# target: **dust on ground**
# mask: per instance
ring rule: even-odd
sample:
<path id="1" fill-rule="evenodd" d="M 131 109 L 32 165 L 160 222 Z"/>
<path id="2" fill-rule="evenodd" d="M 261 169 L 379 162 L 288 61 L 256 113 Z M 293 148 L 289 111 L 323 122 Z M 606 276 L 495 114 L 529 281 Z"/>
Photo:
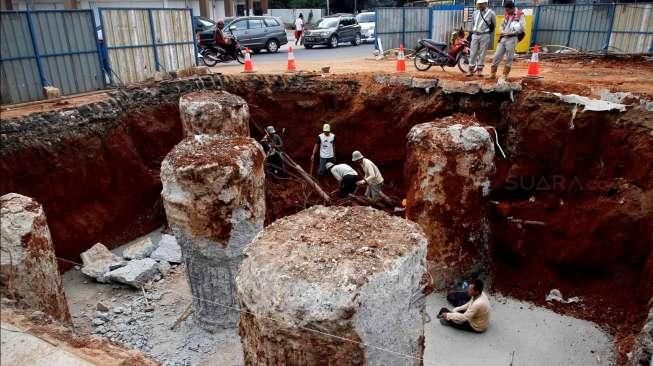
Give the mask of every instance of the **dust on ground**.
<path id="1" fill-rule="evenodd" d="M 610 365 L 614 363 L 614 347 L 612 337 L 594 323 L 558 314 L 533 304 L 497 294 L 491 294 L 490 299 L 492 308 L 490 326 L 486 332 L 480 334 L 462 331 L 441 325 L 435 316 L 441 307 L 452 307 L 446 301 L 443 294 L 435 293 L 427 298 L 427 311 L 433 320 L 425 325 L 425 344 L 424 365 L 466 366 L 480 363 L 490 366 L 522 365 L 541 366 L 563 365 L 572 366 Z"/>
<path id="2" fill-rule="evenodd" d="M 212 334 L 202 330 L 191 315 L 171 331 L 171 326 L 181 318 L 191 301 L 184 266 L 173 267 L 169 274 L 145 290 L 152 311 L 145 311 L 146 306 L 142 292 L 127 286 L 96 283 L 83 276 L 80 271 L 73 269 L 64 274 L 63 279 L 76 333 L 80 336 L 95 334 L 113 342 L 140 350 L 165 365 L 211 365 L 230 366 L 243 364 L 241 343 L 236 328 Z M 509 365 L 511 360 L 517 365 L 549 366 L 554 365 L 608 365 L 614 362 L 614 346 L 612 337 L 594 323 L 558 314 L 534 304 L 495 294 L 491 295 L 492 311 L 491 325 L 487 332 L 480 334 L 469 333 L 442 326 L 435 317 L 440 307 L 447 306 L 443 293 L 433 293 L 427 299 L 427 312 L 432 320 L 425 325 L 424 365 L 447 366 L 469 365 L 482 359 L 485 365 Z M 107 306 L 107 321 L 99 326 L 92 325 L 98 317 L 97 303 Z"/>
<path id="3" fill-rule="evenodd" d="M 189 365 L 214 365 L 229 366 L 242 364 L 242 349 L 237 329 L 224 329 L 212 334 L 199 327 L 192 312 L 185 318 L 193 299 L 186 278 L 184 264 L 172 267 L 168 274 L 158 281 L 145 288 L 145 292 L 126 285 L 97 283 L 85 276 L 78 269 L 71 269 L 62 276 L 65 290 L 76 333 L 82 336 L 92 334 L 106 338 L 111 342 L 141 351 L 164 365 L 184 366 Z M 154 240 L 161 234 L 158 230 L 148 235 Z M 113 253 L 120 253 L 123 248 L 142 238 L 115 249 Z M 106 306 L 107 311 L 98 311 L 98 305 Z"/>

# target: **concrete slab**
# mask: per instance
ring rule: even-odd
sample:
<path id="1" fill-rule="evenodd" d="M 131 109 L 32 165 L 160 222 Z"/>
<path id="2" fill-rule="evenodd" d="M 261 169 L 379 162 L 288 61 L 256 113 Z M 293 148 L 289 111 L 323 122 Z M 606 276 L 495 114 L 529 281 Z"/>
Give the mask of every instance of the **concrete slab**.
<path id="1" fill-rule="evenodd" d="M 562 365 L 571 366 L 614 365 L 614 347 L 612 337 L 601 329 L 594 323 L 561 315 L 547 309 L 525 302 L 499 296 L 491 296 L 492 312 L 490 328 L 484 334 L 477 334 L 461 331 L 441 325 L 436 317 L 437 313 L 441 307 L 451 308 L 442 294 L 435 293 L 427 298 L 427 310 L 433 321 L 425 325 L 425 338 L 426 346 L 423 365 L 468 366 L 466 365 L 501 366 L 517 365 L 542 366 Z"/>
<path id="2" fill-rule="evenodd" d="M 2 356 L 0 365 L 23 365 L 46 366 L 58 365 L 79 366 L 92 366 L 93 364 L 57 346 L 28 333 L 24 330 L 14 326 L 8 323 L 2 322 L 1 343 L 1 350 Z"/>

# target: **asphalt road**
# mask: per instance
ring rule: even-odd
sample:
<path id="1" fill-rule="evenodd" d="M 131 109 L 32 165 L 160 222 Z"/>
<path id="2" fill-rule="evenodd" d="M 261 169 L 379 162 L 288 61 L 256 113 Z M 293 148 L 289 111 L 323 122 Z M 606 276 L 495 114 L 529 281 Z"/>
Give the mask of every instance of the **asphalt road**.
<path id="1" fill-rule="evenodd" d="M 289 39 L 289 43 L 281 47 L 278 53 L 270 54 L 265 50 L 251 56 L 256 64 L 265 64 L 269 63 L 280 64 L 284 63 L 287 59 L 287 54 L 288 48 L 292 43 L 296 60 L 300 62 L 318 61 L 340 59 L 350 59 L 363 58 L 371 55 L 375 45 L 369 43 L 356 46 L 342 44 L 337 48 L 330 49 L 325 46 L 318 46 L 311 49 L 306 49 L 302 46 L 294 47 L 294 42 Z"/>

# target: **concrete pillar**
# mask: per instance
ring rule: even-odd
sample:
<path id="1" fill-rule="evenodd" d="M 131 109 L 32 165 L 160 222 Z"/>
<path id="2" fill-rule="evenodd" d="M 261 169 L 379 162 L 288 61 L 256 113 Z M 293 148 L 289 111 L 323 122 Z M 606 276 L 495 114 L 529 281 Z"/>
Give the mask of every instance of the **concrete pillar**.
<path id="1" fill-rule="evenodd" d="M 494 172 L 494 147 L 493 142 L 487 130 L 479 125 L 476 120 L 468 116 L 457 116 L 443 118 L 435 122 L 419 124 L 413 127 L 407 137 L 407 157 L 404 174 L 407 190 L 407 218 L 416 222 L 422 227 L 429 240 L 428 258 L 436 289 L 444 289 L 457 280 L 465 279 L 483 272 L 489 264 L 488 242 L 489 226 L 486 215 L 486 199 L 490 190 L 490 179 Z"/>
<path id="2" fill-rule="evenodd" d="M 238 309 L 238 304 L 235 300 L 233 283 L 236 271 L 241 261 L 243 249 L 263 227 L 265 215 L 264 154 L 259 144 L 249 137 L 199 135 L 182 140 L 163 160 L 160 174 L 163 185 L 162 196 L 167 219 L 181 248 L 194 303 L 195 311 L 201 326 L 210 331 L 223 327 L 234 327 L 239 317 L 238 311 L 228 309 L 224 305 Z"/>
<path id="3" fill-rule="evenodd" d="M 197 134 L 213 134 L 249 136 L 250 132 L 249 127 L 249 121 L 250 115 L 249 108 L 245 100 L 240 97 L 224 91 L 201 91 L 185 94 L 180 98 L 179 107 L 183 129 L 186 136 L 191 136 Z"/>
<path id="4" fill-rule="evenodd" d="M 200 12 L 200 16 L 208 18 L 212 18 L 211 9 L 211 0 L 199 0 Z"/>
<path id="5" fill-rule="evenodd" d="M 234 9 L 233 0 L 224 0 L 225 12 L 225 17 L 230 17 L 234 16 Z"/>
<path id="6" fill-rule="evenodd" d="M 31 198 L 14 193 L 10 193 L 0 197 L 0 212 L 1 224 L 0 247 L 1 251 L 0 260 L 0 284 L 3 295 L 16 300 L 18 304 L 35 310 L 39 310 L 64 323 L 72 323 L 68 307 L 46 218 L 41 205 Z"/>
<path id="7" fill-rule="evenodd" d="M 247 249 L 236 282 L 241 309 L 240 332 L 246 365 L 420 365 L 423 354 L 425 299 L 422 279 L 425 272 L 427 240 L 419 226 L 409 221 L 369 207 L 315 206 L 296 214 L 277 220 L 266 228 Z M 386 349 L 409 356 L 402 357 L 378 348 Z"/>

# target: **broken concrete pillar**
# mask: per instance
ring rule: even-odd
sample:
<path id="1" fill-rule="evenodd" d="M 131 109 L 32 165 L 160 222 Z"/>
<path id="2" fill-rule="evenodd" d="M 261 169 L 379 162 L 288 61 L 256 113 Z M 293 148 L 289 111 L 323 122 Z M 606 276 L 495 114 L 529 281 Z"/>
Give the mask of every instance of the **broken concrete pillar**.
<path id="1" fill-rule="evenodd" d="M 41 311 L 62 322 L 71 323 L 71 319 L 68 307 L 46 218 L 41 205 L 31 198 L 14 193 L 10 193 L 0 197 L 1 222 L 0 257 L 0 284 L 3 295 L 16 300 L 18 304 Z"/>
<path id="2" fill-rule="evenodd" d="M 239 312 L 226 307 L 237 308 L 233 281 L 242 257 L 243 249 L 263 227 L 265 215 L 264 154 L 260 145 L 250 138 L 201 135 L 184 139 L 168 154 L 162 164 L 161 173 L 163 188 L 162 195 L 168 222 L 182 250 L 182 255 L 187 267 L 187 274 L 194 300 L 195 312 L 204 328 L 211 331 L 219 327 L 234 327 L 239 317 Z"/>
<path id="3" fill-rule="evenodd" d="M 407 220 L 367 207 L 314 206 L 297 214 L 280 219 L 271 224 L 248 246 L 236 282 L 241 309 L 240 331 L 245 363 L 249 365 L 363 365 L 420 365 L 423 352 L 425 297 L 420 279 L 425 274 L 427 240 L 419 226 Z"/>
<path id="4" fill-rule="evenodd" d="M 483 273 L 489 262 L 488 243 L 489 229 L 485 206 L 490 189 L 490 179 L 494 172 L 494 147 L 493 142 L 487 130 L 479 125 L 476 120 L 468 116 L 457 116 L 443 118 L 435 122 L 419 124 L 413 127 L 407 137 L 407 157 L 404 174 L 407 185 L 407 218 L 416 222 L 422 227 L 429 240 L 428 258 L 436 289 L 444 289 L 457 280 L 461 280 Z"/>
<path id="5" fill-rule="evenodd" d="M 180 97 L 179 107 L 183 129 L 186 136 L 191 136 L 197 134 L 214 134 L 248 136 L 250 135 L 249 124 L 250 113 L 249 108 L 245 100 L 240 97 L 230 93 L 222 91 L 201 91 L 186 94 Z"/>

